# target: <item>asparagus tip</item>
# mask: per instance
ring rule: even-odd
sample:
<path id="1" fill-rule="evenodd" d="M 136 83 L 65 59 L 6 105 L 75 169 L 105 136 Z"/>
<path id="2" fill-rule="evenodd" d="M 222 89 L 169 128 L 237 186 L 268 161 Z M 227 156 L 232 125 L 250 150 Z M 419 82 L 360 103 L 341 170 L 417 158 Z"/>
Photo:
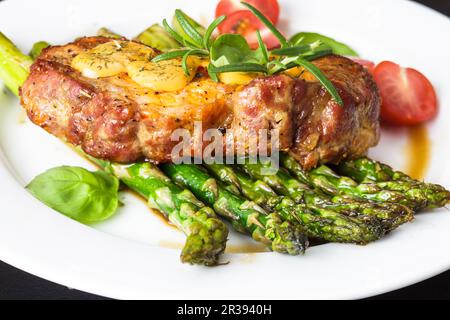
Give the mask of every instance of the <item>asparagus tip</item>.
<path id="1" fill-rule="evenodd" d="M 297 224 L 293 224 L 288 221 L 282 221 L 280 217 L 276 214 L 272 214 L 268 216 L 269 220 L 267 232 L 272 233 L 271 237 L 275 240 L 272 241 L 272 250 L 276 252 L 286 253 L 292 255 L 297 255 L 304 254 L 309 245 L 307 234 L 304 229 L 304 228 Z"/>
<path id="2" fill-rule="evenodd" d="M 187 238 L 184 248 L 181 255 L 181 262 L 193 265 L 215 266 L 219 264 L 219 259 L 221 255 L 225 250 L 228 237 L 228 230 L 224 224 L 219 220 L 215 218 L 210 218 L 207 225 L 198 227 L 191 231 Z M 214 225 L 214 227 L 210 226 Z"/>

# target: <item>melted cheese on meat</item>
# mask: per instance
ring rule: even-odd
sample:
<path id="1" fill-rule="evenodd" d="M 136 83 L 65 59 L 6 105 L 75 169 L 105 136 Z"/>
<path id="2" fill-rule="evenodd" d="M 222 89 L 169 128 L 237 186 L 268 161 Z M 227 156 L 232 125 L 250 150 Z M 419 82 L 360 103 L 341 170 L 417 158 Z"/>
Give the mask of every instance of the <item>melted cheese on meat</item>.
<path id="1" fill-rule="evenodd" d="M 219 74 L 219 78 L 221 83 L 232 85 L 246 85 L 252 81 L 254 79 L 259 76 L 261 75 L 257 73 L 255 73 L 233 72 L 231 73 L 225 73 Z"/>
<path id="2" fill-rule="evenodd" d="M 127 65 L 127 71 L 131 79 L 136 82 L 141 86 L 156 91 L 167 91 L 165 92 L 177 91 L 185 87 L 193 78 L 198 67 L 197 59 L 194 57 L 189 57 L 188 60 L 189 75 L 186 75 L 181 65 L 180 59 L 175 59 L 163 61 L 155 63 L 142 61 L 136 61 L 132 62 Z"/>
<path id="3" fill-rule="evenodd" d="M 95 79 L 99 78 L 110 77 L 123 73 L 127 73 L 131 79 L 142 87 L 155 91 L 170 92 L 180 90 L 190 83 L 195 75 L 197 69 L 202 63 L 199 58 L 193 57 L 189 57 L 188 64 L 190 75 L 186 75 L 181 65 L 181 59 L 176 59 L 158 62 L 155 63 L 150 61 L 157 55 L 155 51 L 149 47 L 135 42 L 114 40 L 100 45 L 75 57 L 71 64 L 73 68 L 79 71 L 86 77 Z"/>

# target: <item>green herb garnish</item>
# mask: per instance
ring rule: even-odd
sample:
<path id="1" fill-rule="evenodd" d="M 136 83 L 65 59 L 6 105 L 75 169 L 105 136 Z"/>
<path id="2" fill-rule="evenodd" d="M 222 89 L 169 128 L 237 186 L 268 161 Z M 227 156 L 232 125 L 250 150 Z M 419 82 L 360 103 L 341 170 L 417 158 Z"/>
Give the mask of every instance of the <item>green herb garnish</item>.
<path id="1" fill-rule="evenodd" d="M 353 49 L 347 45 L 329 37 L 317 33 L 305 32 L 300 32 L 293 36 L 290 41 L 295 42 L 299 41 L 304 44 L 309 44 L 318 41 L 318 40 L 325 44 L 332 49 L 333 53 L 338 55 L 359 57 L 358 53 Z"/>
<path id="2" fill-rule="evenodd" d="M 118 191 L 119 187 L 119 180 L 115 177 L 103 171 L 91 172 L 85 169 L 78 167 L 63 166 L 51 169 L 36 177 L 27 187 L 27 188 L 37 199 L 59 212 L 77 221 L 84 223 L 93 223 L 103 221 L 112 216 L 116 211 L 119 205 Z"/>
<path id="3" fill-rule="evenodd" d="M 302 67 L 314 75 L 327 90 L 338 104 L 343 106 L 343 102 L 336 88 L 320 69 L 310 62 L 316 59 L 333 53 L 333 48 L 319 40 L 313 42 L 305 43 L 303 38 L 299 37 L 289 41 L 283 35 L 263 14 L 250 4 L 242 2 L 273 34 L 281 44 L 280 48 L 269 51 L 263 41 L 258 30 L 257 34 L 259 47 L 253 51 L 244 37 L 238 34 L 224 34 L 214 39 L 213 34 L 216 29 L 227 17 L 222 16 L 213 21 L 206 29 L 200 27 L 198 23 L 179 9 L 175 11 L 174 28 L 170 27 L 166 20 L 162 21 L 164 28 L 182 47 L 162 54 L 151 60 L 155 62 L 178 58 L 182 58 L 182 65 L 185 72 L 189 76 L 189 69 L 187 65 L 188 56 L 195 56 L 210 57 L 210 63 L 207 70 L 213 81 L 219 81 L 218 74 L 232 72 L 249 72 L 273 75 L 298 66 Z"/>

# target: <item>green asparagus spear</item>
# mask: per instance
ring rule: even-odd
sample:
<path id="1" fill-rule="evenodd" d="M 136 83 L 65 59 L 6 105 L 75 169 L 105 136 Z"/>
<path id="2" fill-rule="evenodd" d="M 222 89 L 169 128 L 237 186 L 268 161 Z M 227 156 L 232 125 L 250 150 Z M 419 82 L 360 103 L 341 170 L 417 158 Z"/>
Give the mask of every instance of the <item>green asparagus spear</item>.
<path id="1" fill-rule="evenodd" d="M 253 202 L 236 195 L 229 191 L 220 183 L 204 170 L 197 166 L 184 164 L 180 165 L 166 164 L 161 168 L 172 180 L 180 185 L 190 189 L 198 198 L 210 206 L 220 215 L 230 220 L 238 231 L 249 233 L 257 241 L 264 243 L 274 251 L 293 255 L 297 255 L 303 252 L 307 246 L 307 238 L 303 228 L 300 228 L 287 221 L 283 221 L 279 215 L 275 213 L 268 213 Z"/>
<path id="2" fill-rule="evenodd" d="M 245 197 L 251 200 L 268 211 L 272 211 L 277 201 L 275 199 L 279 197 L 272 188 L 262 181 L 253 179 L 240 170 L 229 165 L 221 164 L 203 164 L 210 171 L 213 176 L 229 187 L 229 190 L 233 189 L 237 195 L 241 194 Z"/>
<path id="3" fill-rule="evenodd" d="M 340 173 L 348 176 L 362 183 L 376 183 L 379 188 L 396 191 L 404 193 L 410 199 L 424 203 L 422 208 L 436 208 L 445 206 L 450 200 L 450 192 L 440 185 L 425 183 L 415 180 L 402 172 L 396 171 L 389 166 L 367 158 L 360 158 L 360 159 L 344 162 L 336 168 Z"/>
<path id="4" fill-rule="evenodd" d="M 122 38 L 122 36 L 107 28 L 102 28 L 97 31 L 97 35 L 100 36 L 109 38 L 118 39 Z"/>
<path id="5" fill-rule="evenodd" d="M 331 210 L 329 210 L 312 205 L 298 205 L 291 199 L 285 197 L 274 209 L 278 212 L 285 218 L 294 218 L 304 226 L 308 232 L 309 236 L 316 238 L 325 240 L 329 242 L 346 243 L 352 243 L 364 245 L 382 238 L 385 234 L 385 230 L 379 221 L 370 216 L 364 219 L 351 217 L 343 215 Z"/>
<path id="6" fill-rule="evenodd" d="M 408 198 L 406 194 L 397 191 L 382 189 L 377 184 L 371 183 L 367 183 L 359 184 L 350 178 L 341 176 L 337 174 L 327 166 L 323 165 L 310 171 L 309 174 L 310 178 L 313 182 L 313 184 L 325 192 L 332 195 L 337 194 L 342 194 L 359 199 L 364 199 L 379 202 L 387 202 L 403 204 L 404 205 L 415 210 L 422 208 L 425 203 L 425 199 L 412 198 Z"/>
<path id="7" fill-rule="evenodd" d="M 416 211 L 444 206 L 448 200 L 449 193 L 440 186 L 433 186 L 413 181 L 395 181 L 363 183 L 359 184 L 350 178 L 340 176 L 327 166 L 322 166 L 311 171 L 310 176 L 317 186 L 332 194 L 338 192 L 352 196 L 381 202 L 386 202 L 399 203 L 409 207 Z"/>
<path id="8" fill-rule="evenodd" d="M 19 95 L 19 87 L 24 83 L 27 78 L 29 73 L 29 69 L 33 61 L 30 57 L 22 53 L 4 34 L 0 32 L 0 78 L 4 83 L 15 95 Z"/>
<path id="9" fill-rule="evenodd" d="M 351 160 L 343 162 L 338 166 L 338 172 L 345 175 L 350 177 L 356 181 L 361 183 L 366 182 L 380 182 L 389 181 L 393 180 L 410 181 L 410 178 L 406 175 L 402 173 L 397 173 L 390 167 L 375 161 L 373 161 L 367 158 L 362 158 L 355 160 Z"/>
<path id="10" fill-rule="evenodd" d="M 135 40 L 139 41 L 144 44 L 153 48 L 163 51 L 168 51 L 172 49 L 176 49 L 180 47 L 179 43 L 172 38 L 164 29 L 163 27 L 158 24 L 154 24 L 136 37 Z"/>
<path id="11" fill-rule="evenodd" d="M 384 234 L 384 230 L 379 222 L 375 219 L 368 217 L 365 219 L 348 217 L 340 214 L 335 211 L 322 208 L 313 204 L 307 205 L 299 205 L 287 197 L 280 196 L 263 181 L 254 179 L 242 172 L 237 168 L 225 165 L 216 164 L 214 165 L 207 165 L 207 168 L 224 183 L 232 183 L 241 190 L 242 194 L 249 198 L 268 210 L 273 210 L 281 215 L 284 219 L 299 223 L 304 226 L 310 236 L 332 242 L 365 244 L 380 239 Z"/>
<path id="12" fill-rule="evenodd" d="M 155 24 L 145 30 L 133 39 L 146 45 L 164 52 L 172 49 L 176 49 L 180 47 L 179 43 L 172 38 L 164 29 L 163 27 L 158 24 Z M 106 37 L 115 38 L 117 39 L 122 37 L 122 36 L 106 28 L 101 28 L 97 33 L 97 35 Z"/>
<path id="13" fill-rule="evenodd" d="M 111 164 L 109 162 L 89 157 L 92 161 L 117 177 L 126 185 L 131 189 L 148 199 L 148 203 L 151 208 L 161 211 L 176 226 L 187 235 L 187 239 L 181 255 L 181 259 L 183 263 L 197 264 L 209 266 L 217 265 L 220 255 L 224 252 L 228 235 L 228 230 L 225 224 L 217 218 L 213 210 L 207 207 L 200 201 L 187 189 L 183 189 L 176 185 L 155 166 L 149 163 L 138 163 L 130 165 Z"/>
<path id="14" fill-rule="evenodd" d="M 312 170 L 309 172 L 305 172 L 299 163 L 292 157 L 286 154 L 281 155 L 281 163 L 297 178 L 301 181 L 315 188 L 317 188 L 325 192 L 330 195 L 336 195 L 343 194 L 353 197 L 376 201 L 384 202 L 388 201 L 396 203 L 405 203 L 410 204 L 404 195 L 400 193 L 381 189 L 374 185 L 360 185 L 350 178 L 340 176 L 335 173 L 328 167 L 324 165 Z"/>
<path id="15" fill-rule="evenodd" d="M 29 54 L 30 57 L 35 61 L 44 49 L 50 46 L 49 42 L 41 41 L 34 44 Z"/>
<path id="16" fill-rule="evenodd" d="M 176 49 L 180 47 L 180 44 L 175 40 L 167 33 L 163 27 L 158 24 L 155 24 L 145 30 L 133 39 L 146 45 L 164 52 L 172 49 Z M 102 28 L 98 31 L 97 35 L 106 37 L 115 38 L 121 38 L 122 36 L 106 28 Z"/>
<path id="17" fill-rule="evenodd" d="M 403 224 L 414 219 L 413 211 L 407 207 L 400 204 L 382 202 L 378 203 L 363 199 L 356 199 L 346 195 L 342 195 L 340 190 L 333 189 L 334 193 L 325 194 L 321 192 L 322 188 L 314 189 L 308 186 L 322 187 L 313 180 L 309 178 L 307 173 L 302 169 L 299 163 L 289 157 L 283 155 L 281 159 L 284 166 L 289 169 L 296 179 L 283 170 L 279 170 L 276 174 L 270 175 L 262 175 L 263 164 L 244 165 L 244 169 L 253 177 L 264 181 L 278 193 L 283 195 L 288 196 L 298 203 L 304 203 L 310 206 L 314 205 L 324 209 L 331 210 L 343 214 L 368 220 L 375 216 L 383 225 L 386 231 L 391 231 Z"/>

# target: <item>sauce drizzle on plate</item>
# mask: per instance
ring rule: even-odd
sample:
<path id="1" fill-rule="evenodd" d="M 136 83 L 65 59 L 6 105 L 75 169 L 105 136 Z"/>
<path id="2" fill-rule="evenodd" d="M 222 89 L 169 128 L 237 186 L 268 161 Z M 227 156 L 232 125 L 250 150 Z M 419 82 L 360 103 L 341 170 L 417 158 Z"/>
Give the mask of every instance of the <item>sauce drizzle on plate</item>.
<path id="1" fill-rule="evenodd" d="M 419 126 L 411 127 L 408 132 L 408 143 L 406 149 L 407 164 L 406 166 L 405 173 L 411 176 L 416 179 L 421 180 L 425 178 L 429 166 L 431 155 L 431 151 L 432 147 L 427 128 L 424 124 Z"/>

